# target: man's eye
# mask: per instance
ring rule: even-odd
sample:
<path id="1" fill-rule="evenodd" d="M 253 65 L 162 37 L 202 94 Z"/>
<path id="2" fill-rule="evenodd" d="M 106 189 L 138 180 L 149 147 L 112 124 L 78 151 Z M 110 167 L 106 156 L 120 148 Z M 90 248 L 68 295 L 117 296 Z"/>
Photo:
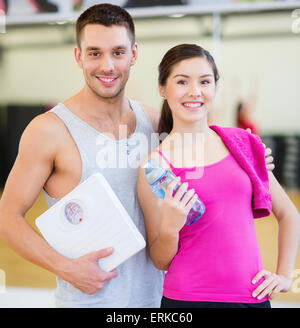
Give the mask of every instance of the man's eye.
<path id="1" fill-rule="evenodd" d="M 93 52 L 89 54 L 89 56 L 96 57 L 100 54 L 97 52 Z"/>
<path id="2" fill-rule="evenodd" d="M 117 51 L 114 53 L 116 56 L 120 56 L 124 54 L 125 53 L 121 51 Z"/>

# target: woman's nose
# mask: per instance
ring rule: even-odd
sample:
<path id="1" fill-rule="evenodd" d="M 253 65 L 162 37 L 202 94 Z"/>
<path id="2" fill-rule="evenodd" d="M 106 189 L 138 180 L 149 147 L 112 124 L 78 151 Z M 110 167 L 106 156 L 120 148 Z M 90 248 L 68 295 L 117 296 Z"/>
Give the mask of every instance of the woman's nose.
<path id="1" fill-rule="evenodd" d="M 201 96 L 202 92 L 201 87 L 197 85 L 195 85 L 191 87 L 189 91 L 189 96 L 196 98 L 197 97 Z"/>

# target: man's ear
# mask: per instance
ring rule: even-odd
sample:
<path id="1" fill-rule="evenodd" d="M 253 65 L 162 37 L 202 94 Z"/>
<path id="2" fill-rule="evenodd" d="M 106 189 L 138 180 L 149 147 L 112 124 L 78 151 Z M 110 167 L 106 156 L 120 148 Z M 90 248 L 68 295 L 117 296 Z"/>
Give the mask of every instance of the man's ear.
<path id="1" fill-rule="evenodd" d="M 135 63 L 137 59 L 138 55 L 138 47 L 137 43 L 134 43 L 133 47 L 132 45 L 132 57 L 130 66 L 133 66 Z"/>
<path id="2" fill-rule="evenodd" d="M 74 49 L 74 51 L 75 59 L 79 67 L 82 68 L 82 65 L 81 52 L 80 48 L 77 45 Z"/>

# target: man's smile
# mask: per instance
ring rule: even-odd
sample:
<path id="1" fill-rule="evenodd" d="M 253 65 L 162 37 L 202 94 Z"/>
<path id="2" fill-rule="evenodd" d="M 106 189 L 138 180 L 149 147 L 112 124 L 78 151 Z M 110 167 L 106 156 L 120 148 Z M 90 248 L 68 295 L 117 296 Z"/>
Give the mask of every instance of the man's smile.
<path id="1" fill-rule="evenodd" d="M 117 81 L 118 77 L 110 77 L 100 76 L 96 76 L 97 80 L 101 82 L 102 84 L 106 86 L 110 86 L 114 84 Z"/>

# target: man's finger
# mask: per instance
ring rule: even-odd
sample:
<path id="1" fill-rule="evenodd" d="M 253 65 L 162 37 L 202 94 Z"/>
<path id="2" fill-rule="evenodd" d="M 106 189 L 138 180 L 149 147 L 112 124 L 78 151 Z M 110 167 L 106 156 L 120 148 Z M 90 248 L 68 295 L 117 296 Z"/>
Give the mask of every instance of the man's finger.
<path id="1" fill-rule="evenodd" d="M 268 156 L 268 158 L 267 156 L 265 160 L 266 164 L 270 164 L 273 163 L 274 159 L 272 156 Z"/>
<path id="2" fill-rule="evenodd" d="M 267 164 L 266 167 L 268 171 L 273 171 L 275 169 L 275 165 L 273 164 Z"/>
<path id="3" fill-rule="evenodd" d="M 272 154 L 272 152 L 271 148 L 267 147 L 269 148 L 265 148 L 265 156 L 268 156 Z"/>
<path id="4" fill-rule="evenodd" d="M 104 249 L 103 249 L 93 252 L 92 253 L 93 256 L 96 260 L 102 258 L 109 256 L 113 253 L 114 250 L 113 247 L 109 247 Z"/>
<path id="5" fill-rule="evenodd" d="M 102 273 L 103 275 L 103 282 L 106 282 L 112 279 L 117 277 L 118 275 L 117 271 L 116 270 L 116 269 L 113 270 L 109 272 L 106 272 L 106 271 Z M 100 267 L 101 265 L 101 259 L 100 261 Z"/>

